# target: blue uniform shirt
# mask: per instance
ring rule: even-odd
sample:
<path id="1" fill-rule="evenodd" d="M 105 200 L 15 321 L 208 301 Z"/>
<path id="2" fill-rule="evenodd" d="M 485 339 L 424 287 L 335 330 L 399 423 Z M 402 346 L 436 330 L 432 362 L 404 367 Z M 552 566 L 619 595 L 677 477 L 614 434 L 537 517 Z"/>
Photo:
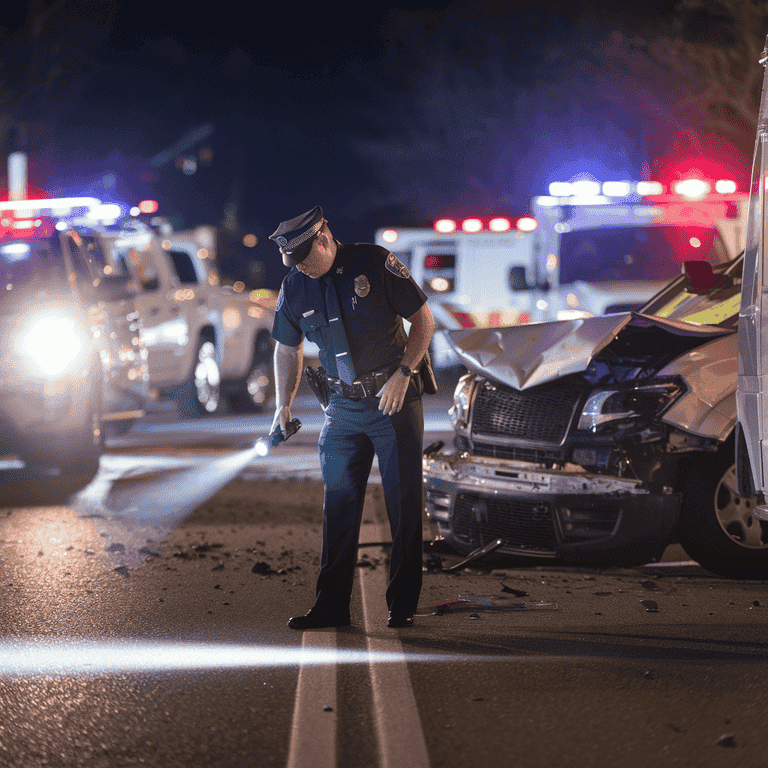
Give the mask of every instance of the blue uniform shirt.
<path id="1" fill-rule="evenodd" d="M 337 254 L 328 275 L 336 285 L 342 319 L 357 375 L 399 364 L 408 338 L 401 319 L 412 317 L 428 299 L 401 262 L 385 248 L 371 244 L 341 244 L 337 242 Z M 325 304 L 323 280 L 310 278 L 294 267 L 284 279 L 280 290 L 271 337 L 286 346 L 295 347 L 301 344 L 303 335 L 319 346 L 321 364 L 330 377 L 338 377 L 335 357 L 330 352 L 328 317 Z"/>

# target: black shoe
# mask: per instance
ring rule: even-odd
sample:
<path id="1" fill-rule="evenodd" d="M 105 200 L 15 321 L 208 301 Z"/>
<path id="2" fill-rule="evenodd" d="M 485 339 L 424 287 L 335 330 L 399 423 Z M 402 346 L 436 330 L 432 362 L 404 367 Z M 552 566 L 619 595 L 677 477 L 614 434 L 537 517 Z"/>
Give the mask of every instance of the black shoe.
<path id="1" fill-rule="evenodd" d="M 412 614 L 392 611 L 389 614 L 388 625 L 389 628 L 404 628 L 413 626 L 414 621 Z"/>
<path id="2" fill-rule="evenodd" d="M 351 624 L 349 615 L 339 615 L 312 609 L 307 614 L 290 618 L 287 624 L 289 628 L 300 630 L 320 628 L 349 626 Z"/>

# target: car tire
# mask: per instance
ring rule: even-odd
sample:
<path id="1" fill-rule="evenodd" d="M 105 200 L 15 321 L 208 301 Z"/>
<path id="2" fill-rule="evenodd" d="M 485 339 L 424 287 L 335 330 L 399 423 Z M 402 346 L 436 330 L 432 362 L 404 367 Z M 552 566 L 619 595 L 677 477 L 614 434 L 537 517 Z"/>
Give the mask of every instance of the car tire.
<path id="1" fill-rule="evenodd" d="M 100 459 L 103 452 L 105 432 L 101 420 L 101 408 L 102 404 L 99 380 L 95 377 L 89 389 L 93 394 L 83 425 L 80 429 L 63 438 L 42 440 L 36 445 L 29 446 L 22 456 L 29 471 L 44 480 L 46 484 L 59 489 L 67 496 L 80 490 L 91 482 L 99 471 Z"/>
<path id="2" fill-rule="evenodd" d="M 273 343 L 268 333 L 261 333 L 255 342 L 249 370 L 245 378 L 237 384 L 237 389 L 229 396 L 229 405 L 232 411 L 240 413 L 261 413 L 265 411 L 274 395 L 273 350 Z"/>
<path id="3" fill-rule="evenodd" d="M 216 357 L 216 346 L 214 341 L 207 337 L 203 337 L 197 343 L 192 369 L 186 381 L 174 390 L 172 397 L 176 403 L 179 416 L 186 418 L 211 415 L 217 412 L 220 402 L 221 372 Z"/>
<path id="4" fill-rule="evenodd" d="M 751 512 L 762 499 L 761 495 L 744 496 L 739 493 L 735 472 L 734 436 L 732 435 L 715 453 L 701 453 L 682 459 L 678 467 L 678 487 L 682 495 L 680 517 L 678 525 L 679 540 L 688 555 L 709 571 L 728 578 L 747 579 L 768 579 L 768 522 L 762 521 Z"/>

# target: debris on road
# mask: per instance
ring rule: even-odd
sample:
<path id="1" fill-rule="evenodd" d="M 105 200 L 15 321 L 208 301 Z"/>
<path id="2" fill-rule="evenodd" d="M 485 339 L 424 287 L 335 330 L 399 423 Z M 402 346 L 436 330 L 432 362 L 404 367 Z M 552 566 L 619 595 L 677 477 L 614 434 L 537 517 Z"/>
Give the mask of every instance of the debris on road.
<path id="1" fill-rule="evenodd" d="M 526 602 L 514 601 L 510 598 L 491 596 L 461 596 L 457 599 L 451 600 L 431 605 L 433 612 L 417 615 L 422 616 L 442 615 L 451 610 L 468 608 L 473 610 L 480 608 L 488 610 L 503 611 L 548 610 L 558 610 L 558 603 L 540 601 Z"/>

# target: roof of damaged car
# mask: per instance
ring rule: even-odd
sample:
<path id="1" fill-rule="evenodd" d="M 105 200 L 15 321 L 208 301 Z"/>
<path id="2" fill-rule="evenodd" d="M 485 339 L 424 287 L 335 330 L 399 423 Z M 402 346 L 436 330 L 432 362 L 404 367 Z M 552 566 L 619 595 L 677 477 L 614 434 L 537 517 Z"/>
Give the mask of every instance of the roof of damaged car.
<path id="1" fill-rule="evenodd" d="M 658 327 L 670 334 L 712 338 L 733 333 L 733 329 L 709 325 L 701 325 L 643 314 L 629 312 L 604 316 L 495 328 L 482 328 L 448 331 L 447 335 L 455 351 L 468 370 L 520 390 L 536 386 L 570 374 L 583 372 L 587 369 L 593 356 L 605 348 L 624 327 Z"/>

